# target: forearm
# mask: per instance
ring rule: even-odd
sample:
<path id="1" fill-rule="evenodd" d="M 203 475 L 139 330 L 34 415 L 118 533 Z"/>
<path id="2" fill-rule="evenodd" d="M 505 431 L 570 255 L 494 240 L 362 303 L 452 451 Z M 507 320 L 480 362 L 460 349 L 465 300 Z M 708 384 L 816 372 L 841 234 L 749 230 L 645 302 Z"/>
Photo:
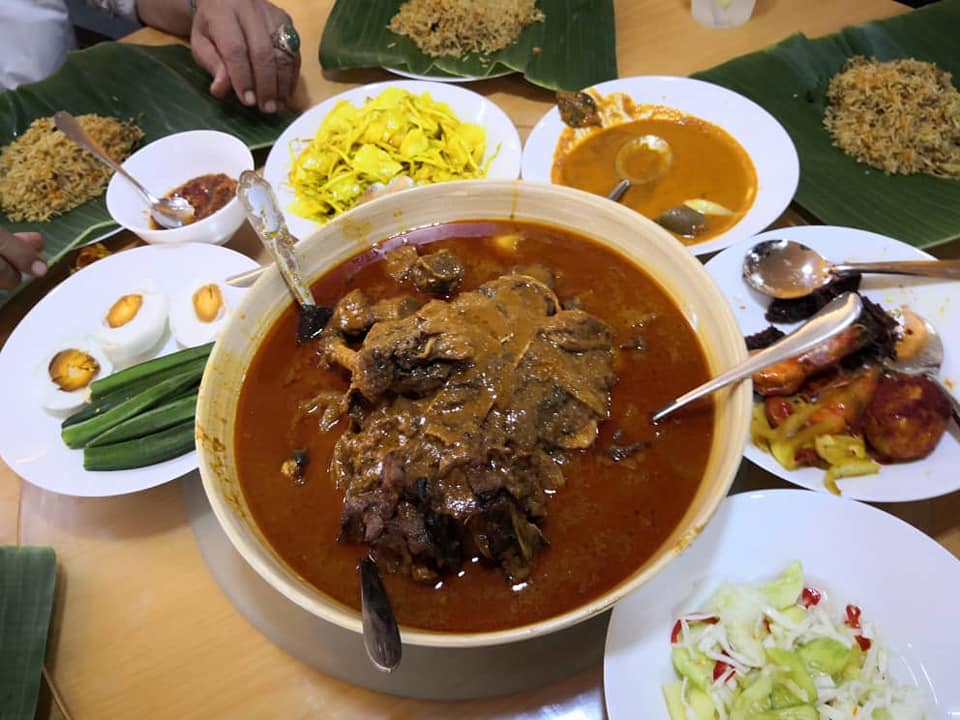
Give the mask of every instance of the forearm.
<path id="1" fill-rule="evenodd" d="M 140 20 L 147 25 L 178 36 L 190 36 L 192 17 L 190 0 L 136 0 L 136 7 Z"/>

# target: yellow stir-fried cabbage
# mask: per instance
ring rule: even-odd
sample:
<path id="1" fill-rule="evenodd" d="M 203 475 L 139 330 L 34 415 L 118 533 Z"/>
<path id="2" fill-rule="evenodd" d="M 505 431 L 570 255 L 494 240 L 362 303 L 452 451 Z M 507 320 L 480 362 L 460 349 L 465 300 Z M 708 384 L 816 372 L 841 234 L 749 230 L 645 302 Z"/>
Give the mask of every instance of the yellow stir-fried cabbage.
<path id="1" fill-rule="evenodd" d="M 356 205 L 368 190 L 405 176 L 418 185 L 454 180 L 484 177 L 495 154 L 485 160 L 486 142 L 484 127 L 461 122 L 447 104 L 433 100 L 428 92 L 418 96 L 398 88 L 388 88 L 376 97 L 368 98 L 360 109 L 347 101 L 340 101 L 324 119 L 313 139 L 299 152 L 294 148 L 289 181 L 295 192 L 295 200 L 291 208 L 295 214 L 320 222 L 325 222 Z"/>

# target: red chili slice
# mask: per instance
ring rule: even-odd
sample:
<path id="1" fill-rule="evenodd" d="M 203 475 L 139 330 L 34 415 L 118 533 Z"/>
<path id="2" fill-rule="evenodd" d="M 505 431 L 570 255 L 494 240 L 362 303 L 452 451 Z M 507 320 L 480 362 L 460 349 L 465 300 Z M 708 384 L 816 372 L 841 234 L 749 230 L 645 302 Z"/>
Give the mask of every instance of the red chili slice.
<path id="1" fill-rule="evenodd" d="M 856 605 L 848 604 L 846 607 L 846 622 L 852 629 L 860 629 L 861 625 L 860 624 L 861 609 Z"/>
<path id="2" fill-rule="evenodd" d="M 822 595 L 820 591 L 812 587 L 805 587 L 802 592 L 801 597 L 801 602 L 804 607 L 808 608 L 819 604 L 822 599 Z"/>
<path id="3" fill-rule="evenodd" d="M 671 644 L 675 644 L 677 643 L 682 630 L 682 625 L 680 620 L 678 619 L 674 625 L 671 632 Z"/>
<path id="4" fill-rule="evenodd" d="M 731 667 L 731 666 L 722 661 L 717 660 L 715 663 L 713 671 L 713 680 L 716 681 L 726 673 Z"/>
<path id="5" fill-rule="evenodd" d="M 768 634 L 771 632 L 771 628 L 770 623 L 768 618 L 764 617 L 763 620 L 763 624 L 765 629 Z"/>
<path id="6" fill-rule="evenodd" d="M 712 616 L 708 617 L 702 619 L 697 621 L 706 624 L 717 624 L 719 621 L 719 617 Z"/>
<path id="7" fill-rule="evenodd" d="M 872 645 L 872 641 L 868 638 L 861 635 L 858 635 L 854 637 L 863 652 L 868 651 Z"/>

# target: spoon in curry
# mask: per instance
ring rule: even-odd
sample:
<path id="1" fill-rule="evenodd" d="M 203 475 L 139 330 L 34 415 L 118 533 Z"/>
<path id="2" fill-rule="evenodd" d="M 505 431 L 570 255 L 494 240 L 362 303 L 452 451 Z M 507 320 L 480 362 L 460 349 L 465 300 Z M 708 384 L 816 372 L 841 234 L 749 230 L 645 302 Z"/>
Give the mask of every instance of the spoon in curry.
<path id="1" fill-rule="evenodd" d="M 607 195 L 608 199 L 618 202 L 631 186 L 647 184 L 657 181 L 666 175 L 672 164 L 672 150 L 668 142 L 657 135 L 647 134 L 631 139 L 622 145 L 615 156 L 615 171 L 620 180 Z"/>
<path id="2" fill-rule="evenodd" d="M 780 239 L 760 242 L 747 253 L 744 259 L 742 271 L 744 279 L 755 290 L 774 298 L 787 299 L 803 297 L 826 285 L 838 276 L 854 272 L 947 278 L 960 280 L 960 260 L 862 262 L 833 264 L 812 249 L 798 242 Z"/>
<path id="3" fill-rule="evenodd" d="M 368 656 L 375 667 L 383 672 L 391 672 L 399 665 L 402 653 L 402 645 L 396 620 L 377 567 L 374 561 L 368 557 L 360 562 L 361 608 L 363 642 Z"/>
<path id="4" fill-rule="evenodd" d="M 119 164 L 110 157 L 107 153 L 83 128 L 73 115 L 64 111 L 58 111 L 54 116 L 54 124 L 64 135 L 126 179 L 149 204 L 151 217 L 160 226 L 168 229 L 177 228 L 190 223 L 194 217 L 194 208 L 189 201 L 178 195 L 168 198 L 159 198 L 153 194 L 134 178 Z"/>
<path id="5" fill-rule="evenodd" d="M 863 305 L 857 293 L 844 293 L 829 303 L 798 329 L 724 373 L 681 396 L 652 414 L 652 422 L 659 422 L 672 413 L 692 402 L 731 384 L 752 377 L 756 372 L 780 362 L 797 356 L 813 348 L 838 334 L 854 323 L 862 313 Z"/>
<path id="6" fill-rule="evenodd" d="M 310 289 L 303 279 L 295 250 L 295 241 L 288 229 L 270 184 L 255 172 L 247 170 L 241 173 L 238 183 L 237 194 L 246 212 L 247 217 L 256 233 L 273 258 L 287 287 L 300 307 L 300 313 L 297 332 L 297 343 L 301 344 L 317 337 L 323 330 L 332 314 L 332 308 L 317 305 Z"/>

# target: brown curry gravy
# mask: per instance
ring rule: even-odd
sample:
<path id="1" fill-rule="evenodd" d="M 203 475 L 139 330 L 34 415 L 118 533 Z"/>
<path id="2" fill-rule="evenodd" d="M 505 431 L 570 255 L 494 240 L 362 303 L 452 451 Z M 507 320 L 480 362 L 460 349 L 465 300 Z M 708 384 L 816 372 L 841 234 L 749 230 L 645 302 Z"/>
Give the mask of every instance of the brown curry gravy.
<path id="1" fill-rule="evenodd" d="M 447 576 L 439 587 L 419 585 L 404 576 L 383 577 L 400 624 L 438 631 L 477 632 L 501 630 L 546 619 L 586 603 L 623 581 L 660 547 L 685 513 L 703 477 L 713 433 L 713 406 L 709 401 L 654 429 L 648 422 L 649 413 L 708 377 L 707 363 L 694 331 L 661 288 L 645 273 L 617 253 L 568 232 L 529 223 L 468 222 L 421 228 L 343 263 L 313 285 L 318 303 L 331 305 L 352 288 L 361 287 L 372 301 L 413 291 L 411 286 L 398 287 L 377 261 L 400 242 L 453 250 L 468 269 L 462 290 L 471 290 L 516 264 L 543 262 L 558 272 L 557 293 L 561 300 L 578 294 L 586 310 L 607 321 L 617 333 L 617 346 L 631 344 L 641 334 L 646 350 L 620 349 L 615 362 L 619 380 L 613 391 L 612 412 L 592 450 L 581 453 L 565 468 L 566 485 L 550 498 L 543 531 L 551 544 L 536 557 L 530 582 L 512 589 L 498 570 L 469 562 L 459 576 Z M 315 415 L 291 428 L 298 402 L 323 389 L 347 389 L 344 373 L 316 368 L 310 346 L 295 346 L 296 313 L 292 303 L 267 335 L 249 367 L 239 398 L 235 442 L 240 485 L 258 526 L 278 554 L 300 575 L 336 601 L 359 608 L 358 562 L 367 552 L 367 546 L 337 543 L 342 497 L 330 480 L 328 470 L 333 447 L 343 428 L 342 423 L 326 434 L 318 429 Z M 298 486 L 280 476 L 279 467 L 294 447 L 307 447 L 310 459 L 304 484 Z M 648 450 L 616 464 L 605 455 L 619 429 L 617 445 L 649 441 Z M 491 237 L 512 233 L 523 235 L 514 253 L 507 253 Z"/>

